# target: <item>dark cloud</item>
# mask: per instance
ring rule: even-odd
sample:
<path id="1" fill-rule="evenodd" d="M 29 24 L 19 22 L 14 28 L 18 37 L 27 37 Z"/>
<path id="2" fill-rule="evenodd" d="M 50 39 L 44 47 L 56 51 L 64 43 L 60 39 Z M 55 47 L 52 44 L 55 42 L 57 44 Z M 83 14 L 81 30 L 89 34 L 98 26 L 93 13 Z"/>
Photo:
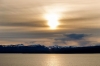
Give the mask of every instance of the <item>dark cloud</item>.
<path id="1" fill-rule="evenodd" d="M 87 46 L 92 44 L 94 43 L 90 41 L 87 39 L 91 36 L 88 34 L 63 34 L 63 37 L 53 39 L 55 40 L 54 43 L 55 44 L 64 44 L 68 45 L 67 41 L 68 42 L 71 43 L 72 42 L 79 44 L 75 46 Z M 70 44 L 70 45 L 71 45 L 72 44 Z"/>
<path id="2" fill-rule="evenodd" d="M 70 34 L 66 35 L 66 34 L 64 35 L 70 40 L 80 40 L 86 37 L 88 36 L 85 34 Z"/>
<path id="3" fill-rule="evenodd" d="M 61 38 L 57 38 L 54 40 L 60 40 L 64 41 L 69 40 L 81 40 L 88 36 L 87 34 L 64 34 L 63 36 L 65 37 Z"/>

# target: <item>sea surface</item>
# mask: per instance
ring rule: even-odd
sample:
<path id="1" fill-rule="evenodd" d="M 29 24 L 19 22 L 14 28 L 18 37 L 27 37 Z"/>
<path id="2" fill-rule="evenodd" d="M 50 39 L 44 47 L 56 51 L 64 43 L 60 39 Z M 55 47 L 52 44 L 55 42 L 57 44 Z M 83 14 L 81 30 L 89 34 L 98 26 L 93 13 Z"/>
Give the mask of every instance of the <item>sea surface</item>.
<path id="1" fill-rule="evenodd" d="M 100 54 L 0 54 L 0 66 L 100 66 Z"/>

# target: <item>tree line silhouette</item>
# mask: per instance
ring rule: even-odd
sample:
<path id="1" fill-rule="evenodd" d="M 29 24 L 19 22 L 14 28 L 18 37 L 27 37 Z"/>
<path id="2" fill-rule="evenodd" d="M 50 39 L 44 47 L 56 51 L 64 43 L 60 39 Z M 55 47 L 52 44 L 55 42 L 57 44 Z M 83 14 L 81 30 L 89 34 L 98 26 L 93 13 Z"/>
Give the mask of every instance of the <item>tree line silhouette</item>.
<path id="1" fill-rule="evenodd" d="M 30 45 L 26 46 L 22 44 L 18 44 L 16 45 L 0 45 L 0 53 L 100 53 L 100 46 L 90 46 L 80 47 L 66 46 L 60 46 L 54 45 L 56 46 L 51 46 L 47 47 L 43 45 Z"/>

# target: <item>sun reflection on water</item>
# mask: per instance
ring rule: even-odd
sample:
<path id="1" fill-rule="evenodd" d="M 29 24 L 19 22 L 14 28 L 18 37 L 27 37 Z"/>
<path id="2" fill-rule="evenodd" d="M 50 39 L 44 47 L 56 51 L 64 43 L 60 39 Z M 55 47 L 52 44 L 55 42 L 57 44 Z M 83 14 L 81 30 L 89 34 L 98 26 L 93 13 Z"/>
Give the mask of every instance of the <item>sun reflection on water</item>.
<path id="1" fill-rule="evenodd" d="M 48 65 L 46 66 L 60 66 L 59 63 L 59 57 L 54 55 L 50 55 L 47 59 L 47 60 Z"/>

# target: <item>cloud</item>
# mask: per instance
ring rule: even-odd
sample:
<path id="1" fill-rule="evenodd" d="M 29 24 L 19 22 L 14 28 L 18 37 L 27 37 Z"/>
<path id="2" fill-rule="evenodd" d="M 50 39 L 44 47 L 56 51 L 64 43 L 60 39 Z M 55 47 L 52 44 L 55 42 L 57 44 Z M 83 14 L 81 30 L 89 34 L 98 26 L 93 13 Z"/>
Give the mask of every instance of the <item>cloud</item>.
<path id="1" fill-rule="evenodd" d="M 96 13 L 98 14 L 90 14 L 92 15 L 88 14 L 76 17 L 74 17 L 67 19 L 67 18 L 60 20 L 63 21 L 67 21 L 71 22 L 80 21 L 93 20 L 100 18 L 100 14 Z M 77 13 L 78 13 L 78 11 L 76 12 Z M 82 14 L 81 12 L 80 15 Z M 77 16 L 78 15 L 80 14 L 77 14 Z M 83 13 L 84 13 L 84 12 L 83 11 Z"/>
<path id="2" fill-rule="evenodd" d="M 89 35 L 85 34 L 63 34 L 63 37 L 61 38 L 55 38 L 55 40 L 60 40 L 64 41 L 69 40 L 81 40 L 87 37 Z"/>
<path id="3" fill-rule="evenodd" d="M 59 46 L 92 46 L 92 45 L 100 45 L 100 42 L 95 41 L 97 40 L 97 39 L 93 39 L 94 37 L 92 36 L 92 34 L 82 34 L 82 33 L 80 34 L 80 33 L 73 33 L 73 34 L 57 34 L 61 36 L 56 36 L 51 38 L 45 38 L 43 39 L 43 38 L 37 38 L 38 39 L 34 38 L 32 39 L 31 38 L 29 39 L 27 38 L 25 39 L 24 37 L 23 39 L 15 39 L 10 41 L 15 41 L 17 43 L 17 41 L 20 41 L 21 42 L 22 41 L 25 45 L 36 45 L 37 44 L 45 45 L 45 46 L 59 45 Z M 96 37 L 95 38 L 96 38 Z M 6 38 L 7 39 L 7 38 Z M 10 39 L 9 40 L 10 40 Z M 98 39 L 99 40 L 99 39 Z M 11 43 L 11 42 L 10 43 Z M 6 44 L 7 44 L 7 43 Z"/>
<path id="4" fill-rule="evenodd" d="M 91 35 L 89 34 L 82 34 L 75 33 L 71 34 L 63 34 L 61 35 L 60 33 L 60 36 L 55 38 L 47 39 L 40 41 L 42 40 L 38 40 L 34 41 L 36 40 L 29 42 L 25 42 L 28 44 L 39 44 L 48 46 L 53 45 L 66 46 L 86 46 L 93 45 L 95 43 L 96 45 L 96 42 L 88 40 L 89 37 L 90 39 Z"/>
<path id="5" fill-rule="evenodd" d="M 11 42 L 15 41 L 18 42 L 22 41 L 24 42 L 29 41 L 35 39 L 41 39 L 45 38 L 53 41 L 49 41 L 55 45 L 56 44 L 63 45 L 61 44 L 68 45 L 90 45 L 94 43 L 93 41 L 91 44 L 91 41 L 87 39 L 92 37 L 86 34 L 92 34 L 92 36 L 99 37 L 100 39 L 100 7 L 99 0 L 92 1 L 76 0 L 75 2 L 72 0 L 60 0 L 58 1 L 62 3 L 57 3 L 59 2 L 51 0 L 48 2 L 47 0 L 39 1 L 41 0 L 33 1 L 33 2 L 30 0 L 27 1 L 23 0 L 20 1 L 16 0 L 6 0 L 1 2 L 0 3 L 0 41 L 5 43 L 7 41 Z M 47 24 L 47 22 L 45 18 L 44 17 L 45 14 L 48 14 L 52 12 L 56 13 L 60 16 L 59 18 L 59 22 L 60 24 L 56 30 L 51 30 Z M 44 41 L 39 41 L 39 40 L 35 42 L 32 44 L 37 43 L 43 43 L 48 44 L 48 42 Z M 54 35 L 56 34 L 62 34 L 60 35 Z M 69 34 L 72 33 L 74 34 Z M 51 38 L 53 39 L 48 39 Z"/>
<path id="6" fill-rule="evenodd" d="M 0 22 L 0 26 L 6 26 L 4 27 L 9 26 L 12 27 L 10 26 L 17 27 L 48 27 L 45 23 L 45 21 L 29 21 L 27 22 Z"/>
<path id="7" fill-rule="evenodd" d="M 85 34 L 70 34 L 66 35 L 66 34 L 64 35 L 70 40 L 80 40 L 86 37 L 88 36 Z"/>
<path id="8" fill-rule="evenodd" d="M 87 46 L 99 44 L 95 41 L 92 41 L 88 39 L 92 37 L 91 36 L 90 34 L 76 34 L 72 33 L 74 34 L 63 34 L 63 37 L 53 39 L 55 40 L 54 43 L 54 44 L 58 45 L 56 44 L 60 45 L 63 44 L 61 45 L 65 44 L 67 46 Z"/>

